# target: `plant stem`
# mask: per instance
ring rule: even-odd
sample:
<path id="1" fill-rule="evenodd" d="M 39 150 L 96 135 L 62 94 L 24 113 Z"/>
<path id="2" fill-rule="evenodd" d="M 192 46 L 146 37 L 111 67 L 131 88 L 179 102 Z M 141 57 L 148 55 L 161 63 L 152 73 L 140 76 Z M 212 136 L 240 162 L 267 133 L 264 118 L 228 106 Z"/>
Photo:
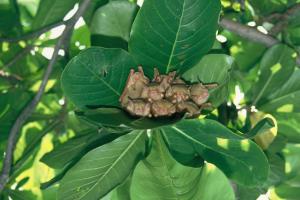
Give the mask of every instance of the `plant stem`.
<path id="1" fill-rule="evenodd" d="M 24 124 L 31 115 L 39 102 L 40 101 L 46 87 L 48 81 L 58 57 L 58 53 L 60 49 L 64 46 L 65 42 L 69 41 L 68 39 L 71 35 L 74 27 L 79 18 L 84 14 L 91 2 L 91 0 L 83 0 L 79 7 L 78 11 L 75 14 L 67 23 L 65 28 L 54 49 L 54 52 L 44 74 L 41 85 L 36 95 L 33 99 L 25 108 L 17 118 L 10 131 L 7 145 L 5 153 L 5 158 L 4 158 L 2 170 L 0 178 L 0 193 L 2 192 L 6 185 L 8 181 L 12 166 L 13 154 L 18 137 L 18 134 Z"/>

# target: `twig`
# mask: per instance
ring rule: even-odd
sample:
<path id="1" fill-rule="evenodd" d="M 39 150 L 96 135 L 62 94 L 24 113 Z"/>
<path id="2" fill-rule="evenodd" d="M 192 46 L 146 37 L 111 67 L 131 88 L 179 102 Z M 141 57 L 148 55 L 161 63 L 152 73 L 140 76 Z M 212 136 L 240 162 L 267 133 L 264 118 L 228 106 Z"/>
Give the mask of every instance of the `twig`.
<path id="1" fill-rule="evenodd" d="M 9 74 L 6 72 L 2 70 L 0 70 L 0 79 L 3 79 L 8 81 L 12 84 L 14 84 L 23 80 L 23 78 L 17 75 L 13 74 Z"/>
<path id="2" fill-rule="evenodd" d="M 289 18 L 300 10 L 300 3 L 296 4 L 290 8 L 284 13 L 283 14 L 275 13 L 272 15 L 270 16 L 276 16 L 275 18 L 277 19 L 278 23 L 270 30 L 270 34 L 275 36 L 287 27 L 289 23 Z"/>
<path id="3" fill-rule="evenodd" d="M 38 37 L 44 33 L 45 33 L 56 27 L 67 24 L 69 20 L 67 21 L 61 21 L 51 24 L 47 26 L 43 27 L 40 29 L 36 31 L 27 33 L 27 34 L 14 38 L 0 38 L 0 42 L 7 42 L 11 43 L 18 42 L 22 40 L 26 40 L 33 39 Z"/>
<path id="4" fill-rule="evenodd" d="M 243 38 L 247 39 L 251 41 L 259 43 L 267 47 L 272 47 L 272 46 L 280 43 L 280 41 L 273 37 L 267 34 L 265 34 L 259 31 L 255 28 L 247 26 L 231 20 L 224 18 L 220 20 L 219 25 L 225 29 L 229 30 L 231 32 L 235 33 Z M 300 56 L 298 56 L 296 60 L 297 65 L 299 65 L 300 67 Z"/>
<path id="5" fill-rule="evenodd" d="M 13 156 L 13 154 L 18 136 L 19 131 L 28 118 L 33 112 L 41 98 L 56 61 L 58 57 L 58 53 L 60 49 L 70 36 L 76 23 L 86 10 L 90 4 L 91 0 L 83 0 L 74 16 L 70 19 L 66 25 L 65 29 L 58 41 L 54 49 L 54 52 L 45 72 L 41 85 L 36 95 L 33 99 L 25 108 L 18 117 L 11 129 L 10 132 L 7 145 L 1 174 L 0 179 L 0 192 L 2 192 L 6 185 L 11 171 Z"/>
<path id="6" fill-rule="evenodd" d="M 250 40 L 264 45 L 265 46 L 270 47 L 276 44 L 280 43 L 280 41 L 269 35 L 263 33 L 252 27 L 244 25 L 234 21 L 224 18 L 219 21 L 220 26 L 228 30 L 237 34 L 242 37 Z"/>

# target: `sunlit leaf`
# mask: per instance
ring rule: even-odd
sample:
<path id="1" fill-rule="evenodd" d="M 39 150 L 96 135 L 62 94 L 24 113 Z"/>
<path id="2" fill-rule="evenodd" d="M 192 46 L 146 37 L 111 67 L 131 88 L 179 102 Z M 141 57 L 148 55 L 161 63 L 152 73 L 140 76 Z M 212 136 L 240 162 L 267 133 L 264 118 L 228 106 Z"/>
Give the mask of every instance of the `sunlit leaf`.
<path id="1" fill-rule="evenodd" d="M 154 132 L 154 137 L 155 137 L 150 155 L 144 160 L 139 163 L 133 173 L 130 190 L 131 200 L 138 200 L 143 199 L 147 200 L 158 199 L 178 199 L 182 200 L 195 199 L 201 199 L 210 200 L 221 199 L 234 200 L 234 193 L 228 180 L 221 171 L 211 164 L 206 164 L 201 168 L 195 168 L 187 167 L 176 162 L 171 156 L 162 139 L 161 140 L 160 132 Z"/>
<path id="2" fill-rule="evenodd" d="M 123 182 L 135 166 L 138 160 L 143 156 L 145 149 L 145 142 L 146 134 L 142 131 L 135 131 L 127 135 L 121 137 L 108 144 L 104 145 L 93 150 L 88 153 L 72 168 L 67 173 L 61 182 L 58 192 L 58 200 L 66 200 L 70 199 L 75 200 L 97 200 L 105 195 L 115 187 Z"/>
<path id="3" fill-rule="evenodd" d="M 204 158 L 205 160 L 214 164 L 224 172 L 227 176 L 241 184 L 246 185 L 255 185 L 263 184 L 267 178 L 269 168 L 267 160 L 261 149 L 254 143 L 250 140 L 242 138 L 217 122 L 210 120 L 186 120 L 172 126 L 164 127 L 162 130 L 164 137 L 171 151 L 172 152 L 185 154 L 191 159 L 198 155 Z"/>
<path id="4" fill-rule="evenodd" d="M 220 4 L 219 0 L 183 0 L 179 1 L 169 0 L 149 0 L 145 1 L 134 22 L 129 43 L 129 51 L 134 56 L 138 63 L 146 66 L 150 68 L 154 66 L 158 67 L 162 73 L 170 72 L 175 70 L 184 71 L 194 66 L 201 58 L 205 54 L 210 50 L 215 40 L 215 36 L 220 8 Z"/>

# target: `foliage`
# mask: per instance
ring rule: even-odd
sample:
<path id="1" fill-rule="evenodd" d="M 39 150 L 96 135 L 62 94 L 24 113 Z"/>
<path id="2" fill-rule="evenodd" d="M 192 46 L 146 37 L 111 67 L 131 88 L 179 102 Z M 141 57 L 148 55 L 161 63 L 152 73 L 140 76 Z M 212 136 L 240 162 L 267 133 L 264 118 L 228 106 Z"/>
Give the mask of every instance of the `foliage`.
<path id="1" fill-rule="evenodd" d="M 218 0 L 145 0 L 143 4 L 133 0 L 94 0 L 74 29 L 72 34 L 59 52 L 59 56 L 42 97 L 34 111 L 20 131 L 14 154 L 12 169 L 8 182 L 0 195 L 0 199 L 91 200 L 146 200 L 157 199 L 254 200 L 266 192 L 271 200 L 284 199 L 295 200 L 299 198 L 300 170 L 300 105 L 300 70 L 296 60 L 300 51 L 300 1 Z M 0 2 L 0 152 L 4 155 L 10 129 L 22 111 L 38 91 L 51 53 L 61 34 L 58 26 L 66 23 L 81 1 L 77 0 L 5 0 Z M 152 78 L 154 66 L 163 74 L 174 71 L 188 83 L 217 83 L 218 87 L 209 91 L 213 108 L 202 112 L 200 118 L 188 119 L 183 116 L 160 118 L 139 118 L 131 116 L 121 108 L 119 99 L 125 86 L 130 69 L 136 69 L 141 64 L 147 76 Z M 244 26 L 256 24 L 253 29 L 267 32 L 269 36 L 278 39 L 278 44 L 267 47 L 250 38 L 218 26 L 219 21 L 224 18 L 231 19 Z M 1 157 L 0 167 L 4 163 Z"/>

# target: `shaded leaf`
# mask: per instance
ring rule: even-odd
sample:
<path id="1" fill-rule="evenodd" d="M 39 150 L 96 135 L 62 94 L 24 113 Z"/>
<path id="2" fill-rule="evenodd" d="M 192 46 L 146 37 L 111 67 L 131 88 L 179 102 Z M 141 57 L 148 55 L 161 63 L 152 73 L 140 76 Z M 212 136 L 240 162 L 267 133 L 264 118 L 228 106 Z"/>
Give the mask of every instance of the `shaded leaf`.
<path id="1" fill-rule="evenodd" d="M 136 4 L 131 3 L 127 1 L 112 1 L 107 4 L 101 7 L 95 12 L 90 26 L 91 34 L 96 35 L 101 35 L 121 38 L 126 41 L 128 41 L 131 27 L 133 21 L 137 11 L 137 7 Z"/>
<path id="2" fill-rule="evenodd" d="M 126 82 L 130 69 L 135 67 L 136 65 L 128 53 L 120 49 L 108 49 L 97 47 L 92 47 L 82 52 L 71 60 L 66 67 L 62 75 L 62 87 L 67 97 L 79 108 L 84 108 L 87 106 L 99 105 L 106 106 L 119 106 L 119 97 L 122 92 Z"/>
<path id="3" fill-rule="evenodd" d="M 300 113 L 276 113 L 275 116 L 278 122 L 278 128 L 279 134 L 285 137 L 289 143 L 300 143 L 300 123 L 299 125 L 300 117 Z"/>
<path id="4" fill-rule="evenodd" d="M 84 119 L 93 124 L 106 127 L 106 126 L 111 127 L 121 127 L 125 128 L 142 129 L 150 129 L 174 123 L 182 119 L 180 117 L 162 118 L 155 119 L 145 118 L 137 118 L 130 115 L 124 111 L 120 109 L 114 108 L 99 108 L 97 109 L 93 109 L 87 110 L 81 114 L 79 112 L 79 116 L 83 119 Z"/>
<path id="5" fill-rule="evenodd" d="M 269 168 L 267 160 L 261 149 L 254 143 L 251 140 L 245 139 L 235 134 L 228 129 L 217 122 L 212 120 L 186 120 L 172 126 L 164 127 L 162 130 L 164 137 L 171 151 L 184 153 L 189 156 L 190 159 L 193 159 L 195 155 L 199 155 L 205 159 L 205 160 L 214 164 L 223 171 L 226 175 L 240 184 L 252 186 L 262 184 L 266 181 Z"/>
<path id="6" fill-rule="evenodd" d="M 22 190 L 24 191 L 16 190 L 9 190 L 8 193 L 8 195 L 11 199 L 16 200 L 33 200 L 37 199 L 37 196 L 33 193 L 30 191 L 26 191 Z"/>
<path id="7" fill-rule="evenodd" d="M 295 68 L 295 60 L 296 54 L 294 50 L 287 46 L 282 44 L 280 44 L 272 47 L 267 51 L 261 61 L 260 66 L 260 73 L 258 82 L 253 86 L 253 104 L 258 106 L 258 108 L 267 101 L 271 99 L 271 96 L 281 88 L 291 76 Z"/>
<path id="8" fill-rule="evenodd" d="M 185 80 L 193 83 L 197 82 L 210 83 L 218 83 L 218 88 L 210 91 L 210 97 L 209 101 L 213 103 L 214 106 L 218 106 L 225 101 L 229 93 L 228 88 L 228 83 L 230 79 L 231 68 L 233 64 L 233 60 L 230 56 L 219 54 L 211 54 L 203 57 L 199 63 L 189 70 L 185 72 L 182 76 Z"/>
<path id="9" fill-rule="evenodd" d="M 300 69 L 297 69 L 292 75 L 289 79 L 285 78 L 284 79 L 284 74 L 279 74 L 280 77 L 281 75 L 281 81 L 279 81 L 285 83 L 281 85 L 278 85 L 278 89 L 268 98 L 269 99 L 259 106 L 259 109 L 266 112 L 272 112 L 270 113 L 278 112 L 283 113 L 300 112 L 300 107 L 299 103 L 300 95 Z M 283 66 L 285 67 L 283 68 L 287 67 L 289 66 Z"/>
<path id="10" fill-rule="evenodd" d="M 48 25 L 59 21 L 62 21 L 65 15 L 74 7 L 75 3 L 79 2 L 79 0 L 65 0 L 63 1 L 59 0 L 41 0 L 39 6 L 35 19 L 33 23 L 33 29 L 37 29 Z"/>
<path id="11" fill-rule="evenodd" d="M 234 200 L 234 195 L 232 189 L 228 180 L 221 171 L 211 164 L 206 164 L 201 168 L 193 168 L 184 166 L 176 162 L 171 156 L 162 139 L 161 140 L 160 132 L 153 132 L 154 140 L 152 149 L 150 155 L 144 160 L 139 163 L 134 171 L 130 188 L 131 200 L 173 199 L 183 200 L 194 199 L 199 199 L 212 200 L 219 199 Z"/>
<path id="12" fill-rule="evenodd" d="M 107 143 L 110 142 L 121 135 L 122 134 L 112 134 L 108 132 L 103 129 L 103 130 L 99 131 L 95 130 L 91 130 L 87 131 L 85 135 L 80 136 L 73 138 L 62 144 L 53 149 L 52 151 L 46 154 L 42 157 L 41 162 L 42 162 L 53 168 L 59 169 L 65 167 L 75 159 L 79 160 L 81 157 L 91 149 L 95 148 L 95 145 L 99 146 Z"/>

